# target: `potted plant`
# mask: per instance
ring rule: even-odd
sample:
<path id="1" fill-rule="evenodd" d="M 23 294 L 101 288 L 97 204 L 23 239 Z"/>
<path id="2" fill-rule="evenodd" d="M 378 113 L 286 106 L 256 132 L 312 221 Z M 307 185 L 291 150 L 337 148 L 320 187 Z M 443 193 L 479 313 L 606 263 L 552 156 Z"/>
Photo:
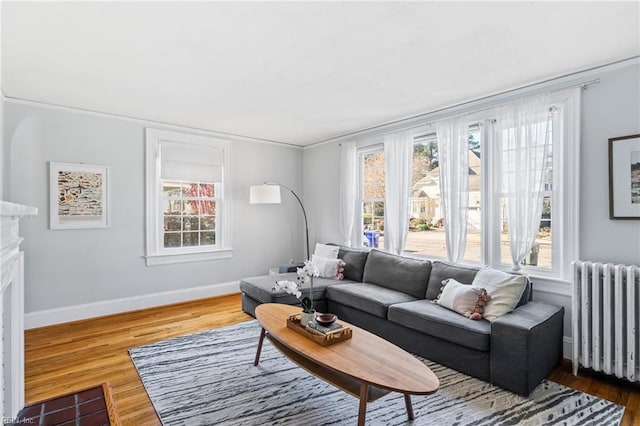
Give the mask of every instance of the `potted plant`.
<path id="1" fill-rule="evenodd" d="M 283 290 L 288 293 L 293 295 L 299 299 L 301 299 L 302 313 L 301 323 L 305 325 L 314 319 L 315 313 L 313 298 L 313 278 L 319 276 L 319 271 L 317 268 L 311 261 L 307 260 L 302 268 L 297 268 L 297 282 L 285 280 L 276 281 L 274 288 L 274 290 Z M 306 283 L 309 283 L 309 296 L 301 298 L 302 294 L 300 290 Z"/>

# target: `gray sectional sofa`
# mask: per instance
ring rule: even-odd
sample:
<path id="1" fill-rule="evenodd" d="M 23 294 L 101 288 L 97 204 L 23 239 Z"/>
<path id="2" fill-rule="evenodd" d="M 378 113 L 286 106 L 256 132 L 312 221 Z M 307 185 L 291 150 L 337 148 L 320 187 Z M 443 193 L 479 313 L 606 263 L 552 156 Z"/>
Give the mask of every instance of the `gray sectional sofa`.
<path id="1" fill-rule="evenodd" d="M 443 280 L 453 278 L 462 283 L 471 284 L 478 269 L 436 261 L 423 260 L 394 255 L 376 249 L 369 251 L 341 247 L 338 256 L 345 261 L 344 280 L 314 278 L 314 300 L 317 311 L 335 313 L 342 319 L 376 334 L 413 353 L 522 395 L 528 395 L 561 359 L 563 318 L 564 311 L 562 307 L 531 301 L 532 288 L 529 282 L 516 309 L 492 322 L 485 320 L 474 321 L 432 302 L 440 292 Z M 273 291 L 274 281 L 284 279 L 295 279 L 295 272 L 273 276 L 263 276 L 242 279 L 240 283 L 243 310 L 254 316 L 255 307 L 262 303 L 299 304 L 298 299 L 286 293 Z"/>

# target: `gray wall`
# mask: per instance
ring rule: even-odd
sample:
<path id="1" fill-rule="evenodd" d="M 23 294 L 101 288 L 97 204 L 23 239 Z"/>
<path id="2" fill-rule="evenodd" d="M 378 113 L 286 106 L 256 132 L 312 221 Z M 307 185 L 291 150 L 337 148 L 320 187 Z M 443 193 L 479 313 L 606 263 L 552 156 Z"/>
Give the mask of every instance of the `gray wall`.
<path id="1" fill-rule="evenodd" d="M 4 135 L 4 94 L 2 86 L 2 44 L 0 41 L 0 200 L 4 200 L 4 171 L 5 167 L 4 156 L 5 146 L 3 137 Z M 2 5 L 0 5 L 0 34 L 2 34 Z"/>
<path id="2" fill-rule="evenodd" d="M 0 88 L 0 200 L 4 200 L 4 177 L 6 169 L 4 160 L 5 154 L 4 131 L 4 110 L 5 106 L 4 95 L 3 96 L 1 86 Z"/>
<path id="3" fill-rule="evenodd" d="M 304 200 L 308 215 L 311 250 L 313 253 L 313 248 L 316 242 L 324 243 L 331 242 L 341 242 L 338 218 L 338 211 L 340 176 L 340 146 L 336 143 L 321 145 L 305 149 L 304 154 Z"/>
<path id="4" fill-rule="evenodd" d="M 637 62 L 623 68 L 595 73 L 601 80 L 600 84 L 591 85 L 583 94 L 581 153 L 581 173 L 580 188 L 574 189 L 580 191 L 580 232 L 579 249 L 580 259 L 629 264 L 640 264 L 640 220 L 609 220 L 608 167 L 608 138 L 640 133 L 640 66 Z M 304 188 L 309 208 L 312 212 L 313 233 L 312 244 L 317 241 L 322 242 L 339 241 L 338 216 L 339 193 L 337 189 L 340 185 L 339 170 L 340 150 L 337 142 L 308 147 L 304 152 Z M 570 286 L 566 283 L 547 281 L 544 286 L 552 292 L 534 292 L 534 299 L 565 306 L 565 328 L 566 343 L 571 334 L 571 311 Z M 559 84 L 551 83 L 550 88 L 565 87 L 566 83 Z M 584 81 L 585 77 L 576 76 L 577 81 Z M 589 73 L 588 79 L 594 78 L 594 73 Z M 565 356 L 569 355 L 565 345 Z M 486 106 L 497 102 L 489 101 Z"/>
<path id="5" fill-rule="evenodd" d="M 268 269 L 294 258 L 302 258 L 302 219 L 295 200 L 284 193 L 282 205 L 250 205 L 248 201 L 249 185 L 269 180 L 283 183 L 302 192 L 302 150 L 294 147 L 243 140 L 231 140 L 233 257 L 229 259 L 146 267 L 144 257 L 144 207 L 145 203 L 144 160 L 144 126 L 163 128 L 140 121 L 10 101 L 5 102 L 5 171 L 4 194 L 6 200 L 39 208 L 38 218 L 23 221 L 21 225 L 26 263 L 26 312 L 31 312 L 235 281 L 242 277 L 267 273 Z M 65 230 L 48 230 L 49 194 L 48 161 L 87 163 L 110 166 L 111 227 L 107 229 Z"/>
<path id="6" fill-rule="evenodd" d="M 580 257 L 585 260 L 632 264 L 640 264 L 640 220 L 609 220 L 608 159 L 608 138 L 640 134 L 640 65 L 636 65 L 602 75 L 600 84 L 594 86 L 585 92 L 583 98 L 580 205 Z"/>

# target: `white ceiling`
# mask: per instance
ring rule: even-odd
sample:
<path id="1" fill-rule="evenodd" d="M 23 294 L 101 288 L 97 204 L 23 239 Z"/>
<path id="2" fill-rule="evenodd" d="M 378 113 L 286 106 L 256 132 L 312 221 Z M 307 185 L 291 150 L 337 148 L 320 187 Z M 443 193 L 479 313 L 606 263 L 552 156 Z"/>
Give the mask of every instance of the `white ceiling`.
<path id="1" fill-rule="evenodd" d="M 410 2 L 261 2 L 61 3 L 2 2 L 2 88 L 6 96 L 152 120 L 305 146 L 374 125 L 424 113 L 505 90 L 640 55 L 640 10 L 637 2 Z"/>

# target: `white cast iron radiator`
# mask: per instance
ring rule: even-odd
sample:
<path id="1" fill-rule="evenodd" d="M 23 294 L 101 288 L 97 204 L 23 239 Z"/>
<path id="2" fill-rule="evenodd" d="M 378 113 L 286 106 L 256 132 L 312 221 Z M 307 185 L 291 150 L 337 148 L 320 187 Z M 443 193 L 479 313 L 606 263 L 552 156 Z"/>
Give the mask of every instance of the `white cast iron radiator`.
<path id="1" fill-rule="evenodd" d="M 640 270 L 639 266 L 618 265 L 586 261 L 575 261 L 573 265 L 573 296 L 572 300 L 573 352 L 572 356 L 573 374 L 577 375 L 578 365 L 635 382 L 640 380 L 639 347 Z"/>

